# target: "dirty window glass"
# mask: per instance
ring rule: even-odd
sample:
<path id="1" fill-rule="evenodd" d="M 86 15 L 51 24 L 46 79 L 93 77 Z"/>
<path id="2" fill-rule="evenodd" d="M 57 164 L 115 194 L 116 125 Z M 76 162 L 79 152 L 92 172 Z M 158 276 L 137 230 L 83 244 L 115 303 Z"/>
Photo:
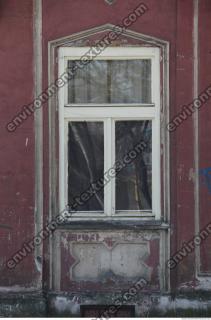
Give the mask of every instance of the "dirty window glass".
<path id="1" fill-rule="evenodd" d="M 104 193 L 103 188 L 90 197 L 80 196 L 90 188 L 90 184 L 95 182 L 99 179 L 103 177 L 104 169 L 104 122 L 80 121 L 70 121 L 68 124 L 68 204 L 70 205 L 74 202 L 78 203 L 76 210 L 79 211 L 104 211 Z M 80 197 L 80 201 L 75 201 L 75 199 Z"/>
<path id="2" fill-rule="evenodd" d="M 150 120 L 141 121 L 116 121 L 115 127 L 116 141 L 116 159 L 122 162 L 124 157 L 129 151 L 133 150 L 135 145 L 141 141 L 146 142 L 146 146 L 141 153 L 137 153 L 137 155 L 130 164 L 126 165 L 116 176 L 116 211 L 129 211 L 152 210 L 152 124 Z"/>
<path id="3" fill-rule="evenodd" d="M 68 104 L 82 104 L 91 103 L 95 104 L 102 103 L 152 103 L 151 98 L 151 59 L 135 59 L 133 60 L 97 60 L 91 61 L 81 69 L 77 68 L 72 79 L 69 80 L 68 85 Z M 77 62 L 77 61 L 68 60 L 68 68 L 72 69 Z"/>

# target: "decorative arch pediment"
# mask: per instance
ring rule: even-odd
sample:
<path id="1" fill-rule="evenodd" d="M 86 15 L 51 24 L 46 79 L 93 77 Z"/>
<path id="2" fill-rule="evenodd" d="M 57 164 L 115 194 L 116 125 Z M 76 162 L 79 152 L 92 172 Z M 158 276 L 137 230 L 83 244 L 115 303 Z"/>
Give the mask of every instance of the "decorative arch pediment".
<path id="1" fill-rule="evenodd" d="M 106 35 L 106 33 L 113 31 L 117 26 L 108 23 L 103 25 L 86 30 L 63 37 L 49 42 L 50 49 L 57 47 L 66 46 L 93 46 Z M 162 48 L 167 49 L 169 42 L 149 35 L 146 35 L 129 29 L 125 29 L 123 33 L 119 35 L 117 40 L 111 42 L 111 46 L 126 46 L 131 45 L 154 46 Z"/>

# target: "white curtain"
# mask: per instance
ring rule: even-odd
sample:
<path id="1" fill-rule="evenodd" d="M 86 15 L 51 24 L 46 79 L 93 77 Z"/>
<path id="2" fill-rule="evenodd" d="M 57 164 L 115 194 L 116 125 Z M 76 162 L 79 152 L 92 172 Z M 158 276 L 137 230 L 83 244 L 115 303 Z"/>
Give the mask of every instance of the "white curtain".
<path id="1" fill-rule="evenodd" d="M 69 80 L 68 95 L 68 102 L 71 103 L 135 103 L 151 103 L 151 64 L 150 60 L 109 60 L 105 61 L 101 60 L 92 61 L 82 69 L 78 69 L 73 79 Z M 75 62 L 73 61 L 69 61 L 69 68 L 71 68 Z"/>

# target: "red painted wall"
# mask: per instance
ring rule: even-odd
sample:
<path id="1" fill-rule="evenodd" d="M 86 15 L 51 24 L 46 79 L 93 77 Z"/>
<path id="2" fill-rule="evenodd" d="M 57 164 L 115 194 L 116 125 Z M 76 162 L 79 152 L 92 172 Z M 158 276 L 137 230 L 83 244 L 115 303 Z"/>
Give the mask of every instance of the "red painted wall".
<path id="1" fill-rule="evenodd" d="M 9 286 L 18 285 L 28 287 L 37 286 L 38 273 L 34 261 L 32 254 L 13 270 L 9 271 L 3 263 L 30 238 L 34 235 L 35 184 L 34 159 L 34 121 L 33 116 L 13 133 L 8 133 L 5 128 L 6 124 L 10 121 L 23 105 L 31 102 L 33 98 L 33 0 L 2 0 L 0 4 L 0 36 L 1 40 L 0 55 L 0 104 L 1 108 L 0 145 L 1 150 L 0 165 L 0 207 L 1 213 L 0 224 L 10 228 L 0 227 L 1 277 L 0 286 Z M 190 103 L 193 99 L 193 0 L 170 0 L 145 0 L 149 10 L 130 28 L 135 31 L 166 40 L 170 42 L 170 118 L 177 114 L 183 105 Z M 123 18 L 131 11 L 139 5 L 139 0 L 118 0 L 111 6 L 100 0 L 85 1 L 81 0 L 74 1 L 66 0 L 43 0 L 43 89 L 47 87 L 48 81 L 48 41 L 108 23 L 120 24 Z M 175 252 L 181 247 L 183 242 L 191 239 L 194 234 L 194 170 L 193 121 L 190 117 L 176 131 L 170 135 L 171 167 L 171 254 Z M 207 71 L 210 65 L 211 55 L 209 32 L 211 25 L 210 15 L 211 5 L 209 0 L 200 1 L 199 20 L 199 87 L 201 91 L 211 83 L 211 75 Z M 199 148 L 200 168 L 211 167 L 210 139 L 211 111 L 209 101 L 199 114 Z M 172 273 L 171 279 L 172 289 L 177 288 L 194 280 L 195 276 L 194 272 L 195 258 L 191 253 Z M 46 221 L 48 214 L 48 196 L 49 192 L 48 183 L 48 112 L 47 105 L 43 108 L 44 116 L 44 209 Z M 205 185 L 200 184 L 200 227 L 209 222 L 211 217 L 210 208 L 211 194 Z M 201 272 L 211 272 L 211 242 L 208 238 L 203 244 L 201 250 Z M 48 250 L 46 241 L 44 263 L 48 265 Z M 45 271 L 45 281 L 48 282 L 48 267 Z"/>
<path id="2" fill-rule="evenodd" d="M 25 287 L 36 287 L 36 283 L 37 273 L 34 262 L 32 254 L 14 269 L 10 271 L 5 265 L 5 261 L 18 250 L 21 248 L 22 244 L 33 236 L 34 232 L 34 207 L 35 209 L 34 196 L 35 183 L 34 176 L 34 125 L 33 116 L 14 132 L 10 134 L 6 129 L 6 125 L 24 105 L 31 102 L 33 98 L 33 12 L 32 1 L 26 0 L 17 1 L 11 0 L 2 0 L 0 4 L 0 36 L 1 40 L 0 51 L 0 105 L 1 109 L 0 126 L 0 147 L 1 151 L 0 164 L 0 225 L 7 225 L 10 229 L 0 227 L 0 240 L 1 263 L 0 267 L 1 273 L 0 286 L 12 286 L 17 285 Z"/>
<path id="3" fill-rule="evenodd" d="M 138 19 L 131 29 L 138 32 L 157 37 L 170 42 L 170 113 L 171 117 L 179 111 L 182 105 L 192 101 L 193 93 L 193 48 L 192 39 L 193 17 L 193 6 L 191 0 L 185 1 L 165 1 L 147 0 L 145 2 L 149 8 L 148 12 Z M 71 2 L 63 0 L 58 3 L 58 1 L 46 0 L 43 4 L 43 35 L 44 87 L 47 87 L 47 45 L 48 41 L 65 36 L 97 26 L 107 23 L 120 24 L 123 18 L 131 11 L 139 5 L 139 1 L 135 0 L 127 1 L 117 1 L 111 7 L 103 1 L 95 0 L 89 2 L 85 2 L 81 0 Z M 171 135 L 171 189 L 172 243 L 172 252 L 178 251 L 183 241 L 190 239 L 194 233 L 194 205 L 193 182 L 189 178 L 189 173 L 193 165 L 193 129 L 192 120 L 190 119 L 178 129 L 176 133 Z M 172 274 L 172 285 L 189 281 L 193 279 L 194 275 L 194 268 L 189 269 L 194 263 L 194 258 L 191 254 L 183 264 L 176 269 Z M 47 110 L 45 110 L 45 122 L 47 125 Z"/>
<path id="4" fill-rule="evenodd" d="M 210 1 L 206 0 L 201 2 L 199 14 L 199 85 L 199 92 L 203 91 L 207 86 L 211 85 L 211 72 L 208 72 L 211 61 L 211 45 L 209 39 L 209 31 L 211 27 L 211 21 L 210 17 L 211 11 L 211 5 Z M 211 125 L 211 101 L 209 100 L 205 105 L 201 107 L 199 115 L 199 169 L 211 168 L 211 141 L 210 135 Z M 200 193 L 200 212 L 199 216 L 200 220 L 200 228 L 202 228 L 211 221 L 211 184 L 210 187 L 203 183 L 203 179 L 200 175 L 200 183 L 199 187 Z M 211 242 L 210 238 L 202 244 L 200 252 L 201 256 L 201 273 L 211 273 Z M 210 170 L 210 177 L 211 175 L 211 169 Z"/>

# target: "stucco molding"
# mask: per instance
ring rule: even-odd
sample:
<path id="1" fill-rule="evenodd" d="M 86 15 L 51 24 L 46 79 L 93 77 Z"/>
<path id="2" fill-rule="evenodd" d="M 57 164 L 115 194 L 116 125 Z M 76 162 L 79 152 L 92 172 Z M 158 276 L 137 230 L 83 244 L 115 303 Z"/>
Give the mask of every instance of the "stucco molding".
<path id="1" fill-rule="evenodd" d="M 93 28 L 82 31 L 63 37 L 52 40 L 48 42 L 49 46 L 49 50 L 50 48 L 68 45 L 68 43 L 73 42 L 79 40 L 86 39 L 92 35 L 96 35 L 100 33 L 112 31 L 116 26 L 112 24 L 108 23 L 108 24 L 101 25 Z M 154 45 L 161 47 L 165 46 L 167 47 L 169 46 L 169 42 L 165 40 L 152 36 L 151 36 L 144 34 L 128 29 L 126 29 L 122 35 L 131 38 L 136 39 L 145 43 L 145 44 Z"/>
<path id="2" fill-rule="evenodd" d="M 43 223 L 43 112 L 41 107 L 34 112 L 35 141 L 35 210 L 34 214 L 35 224 L 35 235 L 42 229 Z M 33 50 L 34 72 L 34 98 L 36 99 L 42 91 L 42 0 L 34 0 L 33 3 Z M 37 257 L 42 259 L 43 253 L 42 246 L 35 246 L 34 256 L 35 266 L 39 265 Z M 38 285 L 40 289 L 42 286 L 42 268 L 37 268 L 37 271 L 40 272 L 40 280 Z"/>
<path id="3" fill-rule="evenodd" d="M 107 4 L 111 5 L 115 3 L 115 0 L 104 0 Z"/>

